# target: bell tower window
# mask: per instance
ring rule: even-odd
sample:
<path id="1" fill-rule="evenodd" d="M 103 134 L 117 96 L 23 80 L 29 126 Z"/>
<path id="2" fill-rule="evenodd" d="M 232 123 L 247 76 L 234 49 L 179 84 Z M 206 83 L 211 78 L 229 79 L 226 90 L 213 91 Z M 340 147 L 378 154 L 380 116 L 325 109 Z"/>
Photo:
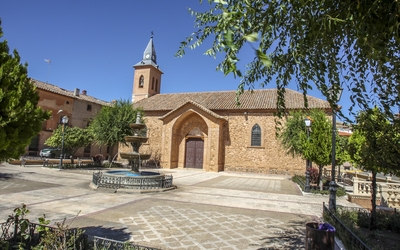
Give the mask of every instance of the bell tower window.
<path id="1" fill-rule="evenodd" d="M 144 77 L 142 74 L 139 79 L 139 88 L 143 88 L 144 86 Z"/>
<path id="2" fill-rule="evenodd" d="M 153 76 L 152 81 L 152 91 L 154 88 L 154 80 L 155 80 Z"/>
<path id="3" fill-rule="evenodd" d="M 155 91 L 157 92 L 158 90 L 158 79 L 156 79 Z"/>

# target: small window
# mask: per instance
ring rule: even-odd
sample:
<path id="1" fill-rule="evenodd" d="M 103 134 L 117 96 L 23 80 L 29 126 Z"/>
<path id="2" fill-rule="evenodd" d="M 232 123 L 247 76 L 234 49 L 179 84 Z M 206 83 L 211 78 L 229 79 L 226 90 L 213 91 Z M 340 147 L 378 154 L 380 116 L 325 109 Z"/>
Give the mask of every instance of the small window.
<path id="1" fill-rule="evenodd" d="M 92 107 L 89 103 L 87 106 L 87 111 L 91 111 L 92 109 Z"/>
<path id="2" fill-rule="evenodd" d="M 158 79 L 156 79 L 155 91 L 157 92 L 158 90 Z"/>
<path id="3" fill-rule="evenodd" d="M 142 74 L 139 79 L 139 88 L 143 88 L 144 86 L 144 77 Z"/>
<path id="4" fill-rule="evenodd" d="M 154 80 L 155 80 L 153 76 L 152 81 L 152 91 L 154 88 Z"/>
<path id="5" fill-rule="evenodd" d="M 261 129 L 259 125 L 257 124 L 255 124 L 252 129 L 251 134 L 251 146 L 261 146 Z"/>

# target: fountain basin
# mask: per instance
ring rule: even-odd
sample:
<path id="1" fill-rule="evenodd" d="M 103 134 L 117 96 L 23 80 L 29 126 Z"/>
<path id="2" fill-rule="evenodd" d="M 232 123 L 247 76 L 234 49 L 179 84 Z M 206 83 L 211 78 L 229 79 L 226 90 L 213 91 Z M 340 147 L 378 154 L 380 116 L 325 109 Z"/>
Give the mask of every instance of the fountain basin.
<path id="1" fill-rule="evenodd" d="M 147 126 L 141 122 L 139 111 L 137 114 L 136 123 L 131 123 L 130 126 L 134 131 L 134 136 L 124 136 L 125 141 L 131 144 L 133 152 L 128 152 L 126 153 L 120 152 L 120 157 L 129 161 L 132 171 L 122 170 L 111 170 L 104 172 L 99 171 L 93 173 L 92 181 L 89 186 L 95 189 L 101 187 L 114 189 L 114 192 L 120 191 L 131 192 L 142 192 L 142 190 L 146 190 L 148 192 L 156 191 L 157 192 L 169 190 L 177 188 L 172 183 L 173 179 L 173 175 L 166 175 L 161 173 L 148 171 L 139 171 L 143 160 L 149 160 L 152 154 L 143 154 L 139 153 L 139 148 L 143 143 L 147 142 L 148 138 L 143 136 L 139 136 L 139 131 Z"/>
<path id="2" fill-rule="evenodd" d="M 113 171 L 108 171 L 104 173 L 114 175 L 126 176 L 130 177 L 133 176 L 137 177 L 144 176 L 157 176 L 161 175 L 161 174 L 157 172 L 145 171 L 136 172 L 121 170 L 111 170 Z"/>
<path id="3" fill-rule="evenodd" d="M 139 130 L 140 130 L 146 127 L 146 125 L 142 123 L 130 123 L 129 125 L 132 129 Z"/>
<path id="4" fill-rule="evenodd" d="M 131 143 L 140 142 L 138 143 L 143 143 L 147 142 L 148 138 L 147 137 L 135 136 L 125 136 L 124 138 L 126 142 Z"/>
<path id="5" fill-rule="evenodd" d="M 161 192 L 174 189 L 177 187 L 173 185 L 173 175 L 166 175 L 161 173 L 148 171 L 134 172 L 123 170 L 111 170 L 104 172 L 94 172 L 92 180 L 90 187 L 95 189 L 100 188 L 104 188 L 113 189 L 119 192 L 135 193 L 150 192 Z"/>
<path id="6" fill-rule="evenodd" d="M 126 153 L 120 152 L 120 156 L 122 159 L 126 159 L 130 160 L 139 159 L 139 153 Z M 152 154 L 140 154 L 140 160 L 146 160 L 150 159 L 151 155 Z"/>

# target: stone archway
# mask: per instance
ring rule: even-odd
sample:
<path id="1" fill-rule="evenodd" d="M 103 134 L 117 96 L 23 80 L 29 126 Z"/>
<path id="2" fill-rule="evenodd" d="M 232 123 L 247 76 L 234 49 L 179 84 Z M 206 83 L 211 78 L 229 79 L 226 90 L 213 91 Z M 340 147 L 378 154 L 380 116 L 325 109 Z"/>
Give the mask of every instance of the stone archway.
<path id="1" fill-rule="evenodd" d="M 194 112 L 188 112 L 179 118 L 174 125 L 172 131 L 171 166 L 176 167 L 187 167 L 186 164 L 187 160 L 191 161 L 189 167 L 203 168 L 207 166 L 207 160 L 209 157 L 207 152 L 208 144 L 208 126 L 205 120 L 198 114 Z M 192 149 L 198 152 L 191 152 L 190 157 L 195 157 L 190 159 L 186 159 L 187 151 Z M 187 147 L 187 142 L 189 142 L 189 150 Z M 195 161 L 198 161 L 196 165 Z"/>

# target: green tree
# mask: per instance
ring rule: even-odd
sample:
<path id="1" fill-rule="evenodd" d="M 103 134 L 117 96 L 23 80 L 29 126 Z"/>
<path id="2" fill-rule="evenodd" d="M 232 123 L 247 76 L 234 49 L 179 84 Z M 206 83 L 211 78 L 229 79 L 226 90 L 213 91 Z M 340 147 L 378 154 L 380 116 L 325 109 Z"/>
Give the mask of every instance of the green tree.
<path id="1" fill-rule="evenodd" d="M 310 112 L 309 116 L 312 121 L 311 128 L 311 132 L 309 138 L 302 136 L 303 150 L 303 157 L 310 160 L 314 163 L 318 165 L 319 172 L 317 181 L 319 182 L 321 178 L 322 172 L 322 168 L 327 165 L 331 164 L 332 146 L 332 123 L 328 119 L 325 112 L 315 109 Z"/>
<path id="2" fill-rule="evenodd" d="M 361 1 L 343 0 L 295 1 L 271 0 L 208 0 L 210 7 L 209 11 L 199 12 L 189 8 L 189 12 L 195 19 L 195 27 L 199 29 L 183 41 L 176 55 L 183 56 L 187 48 L 193 49 L 204 43 L 208 38 L 212 40 L 211 47 L 204 54 L 215 57 L 220 52 L 224 57 L 217 68 L 225 74 L 231 73 L 242 78 L 237 92 L 242 93 L 246 85 L 253 89 L 255 82 L 265 86 L 272 82 L 276 83 L 279 97 L 277 102 L 278 114 L 283 115 L 285 110 L 284 89 L 292 82 L 296 82 L 297 86 L 304 94 L 305 105 L 307 105 L 306 92 L 316 86 L 327 98 L 335 109 L 337 105 L 328 94 L 328 87 L 332 86 L 336 91 L 342 83 L 351 93 L 350 99 L 353 104 L 350 111 L 357 105 L 366 110 L 370 103 L 382 106 L 386 114 L 391 115 L 390 108 L 400 105 L 399 78 L 400 59 L 399 52 L 400 3 L 396 0 L 381 0 Z M 254 50 L 255 57 L 247 63 L 247 71 L 243 74 L 240 69 L 240 57 L 247 53 L 243 49 L 246 44 Z"/>
<path id="3" fill-rule="evenodd" d="M 71 127 L 65 126 L 64 133 L 64 149 L 71 151 L 72 156 L 76 150 L 82 147 L 85 147 L 91 144 L 93 137 L 89 130 L 87 129 L 76 127 Z M 45 144 L 52 147 L 56 147 L 61 148 L 62 142 L 62 124 L 57 129 L 53 131 L 53 133 L 45 142 Z"/>
<path id="4" fill-rule="evenodd" d="M 345 136 L 339 136 L 337 133 L 336 142 L 336 165 L 338 166 L 342 165 L 350 160 L 350 157 L 347 150 L 348 140 L 349 142 L 349 137 Z"/>
<path id="5" fill-rule="evenodd" d="M 12 56 L 9 52 L 9 48 L 6 39 L 0 43 L 0 162 L 9 158 L 17 158 L 24 153 L 26 147 L 34 136 L 38 134 L 41 129 L 43 121 L 47 120 L 51 115 L 43 110 L 37 106 L 39 99 L 39 95 L 27 74 L 27 62 L 23 66 L 20 62 L 20 57 L 17 51 L 14 49 Z M 3 36 L 0 19 L 0 38 Z"/>
<path id="6" fill-rule="evenodd" d="M 304 137 L 306 129 L 305 123 L 304 121 L 306 117 L 306 113 L 299 111 L 294 112 L 290 112 L 288 117 L 283 127 L 278 129 L 277 136 L 279 140 L 281 145 L 285 150 L 287 155 L 292 155 L 292 157 L 299 156 L 303 157 L 303 152 L 304 146 L 303 148 L 302 133 Z"/>
<path id="7" fill-rule="evenodd" d="M 372 197 L 371 201 L 372 207 L 370 226 L 371 231 L 376 229 L 376 194 L 377 190 L 376 185 L 376 177 L 377 173 L 392 174 L 400 174 L 400 132 L 397 122 L 394 123 L 390 122 L 386 114 L 377 107 L 373 108 L 359 113 L 356 119 L 356 125 L 354 125 L 354 132 L 350 138 L 347 146 L 351 161 L 355 166 L 363 170 L 371 171 L 372 175 Z"/>
<path id="8" fill-rule="evenodd" d="M 143 113 L 141 112 L 143 111 L 133 108 L 131 102 L 127 100 L 118 100 L 110 106 L 104 106 L 94 119 L 90 124 L 89 128 L 92 133 L 95 142 L 100 145 L 106 145 L 110 146 L 112 153 L 115 146 L 119 143 L 123 143 L 127 145 L 124 137 L 127 136 L 133 135 L 133 130 L 129 126 L 130 123 L 134 123 L 136 120 L 137 112 Z"/>
<path id="9" fill-rule="evenodd" d="M 322 169 L 325 166 L 331 164 L 332 146 L 332 125 L 326 114 L 323 110 L 315 109 L 308 112 L 299 111 L 291 112 L 283 126 L 278 131 L 277 136 L 281 145 L 285 150 L 288 155 L 299 156 L 312 162 L 318 165 L 319 171 L 317 182 L 321 179 Z M 340 165 L 347 161 L 349 157 L 346 150 L 347 140 L 348 139 L 340 137 L 336 132 L 336 165 Z M 309 135 L 308 137 L 305 121 L 306 118 L 311 119 L 312 122 Z"/>

